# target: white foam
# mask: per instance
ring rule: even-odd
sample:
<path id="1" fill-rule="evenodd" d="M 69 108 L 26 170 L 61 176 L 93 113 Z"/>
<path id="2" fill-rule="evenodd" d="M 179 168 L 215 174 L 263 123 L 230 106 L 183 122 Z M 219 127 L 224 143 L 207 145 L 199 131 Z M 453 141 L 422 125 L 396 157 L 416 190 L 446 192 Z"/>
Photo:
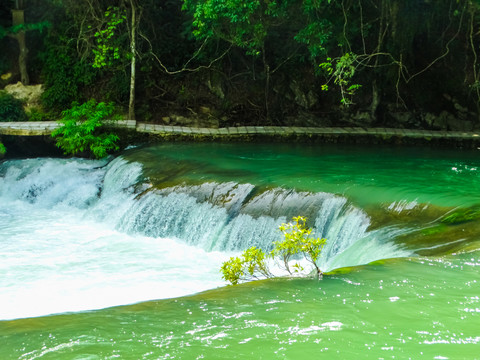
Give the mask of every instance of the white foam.
<path id="1" fill-rule="evenodd" d="M 10 236 L 2 239 L 3 246 L 0 251 L 0 319 L 9 319 L 39 316 L 50 314 L 103 308 L 155 299 L 177 297 L 224 285 L 219 269 L 229 254 L 216 252 L 206 252 L 200 248 L 189 246 L 173 239 L 155 238 L 140 236 L 133 237 L 107 228 L 100 224 L 76 219 L 72 214 L 66 217 L 52 211 L 50 218 L 31 212 L 26 220 L 12 219 L 11 227 L 0 223 L 3 229 L 9 230 Z M 23 221 L 26 226 L 21 230 L 18 225 Z"/>

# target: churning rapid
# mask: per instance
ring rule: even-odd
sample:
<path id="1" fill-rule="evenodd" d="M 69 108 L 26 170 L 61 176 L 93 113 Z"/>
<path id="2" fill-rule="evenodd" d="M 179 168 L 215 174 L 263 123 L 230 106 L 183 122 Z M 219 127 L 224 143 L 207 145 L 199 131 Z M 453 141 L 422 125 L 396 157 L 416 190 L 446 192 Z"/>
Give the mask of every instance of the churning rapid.
<path id="1" fill-rule="evenodd" d="M 232 157 L 214 171 L 206 164 L 180 158 L 168 159 L 164 156 L 179 156 L 172 148 L 149 150 L 135 149 L 111 161 L 95 161 L 75 159 L 31 159 L 6 161 L 0 164 L 0 290 L 0 320 L 100 308 L 155 299 L 181 296 L 224 285 L 219 272 L 220 264 L 233 254 L 253 245 L 269 250 L 273 241 L 279 240 L 278 226 L 297 215 L 307 216 L 316 236 L 325 237 L 327 241 L 319 265 L 325 272 L 341 267 L 365 264 L 380 259 L 415 255 L 415 248 L 400 239 L 423 228 L 413 221 L 406 224 L 395 220 L 401 212 L 414 211 L 428 213 L 428 205 L 420 204 L 407 196 L 382 204 L 382 222 L 374 218 L 344 195 L 314 190 L 304 183 L 297 188 L 288 183 L 253 174 L 255 165 L 250 166 L 245 153 L 238 157 L 250 170 L 242 173 L 234 169 Z M 162 153 L 162 158 L 154 157 L 152 151 Z M 297 168 L 300 177 L 308 174 Z M 287 170 L 285 176 L 292 181 Z"/>

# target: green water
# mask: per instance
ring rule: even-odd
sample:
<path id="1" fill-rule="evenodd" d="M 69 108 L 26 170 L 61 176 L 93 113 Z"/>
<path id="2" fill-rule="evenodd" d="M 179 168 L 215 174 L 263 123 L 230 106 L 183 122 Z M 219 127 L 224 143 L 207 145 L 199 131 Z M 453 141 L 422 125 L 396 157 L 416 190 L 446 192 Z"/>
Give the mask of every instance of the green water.
<path id="1" fill-rule="evenodd" d="M 237 181 L 241 183 L 251 183 L 271 187 L 293 188 L 299 190 L 317 192 L 328 192 L 345 195 L 363 206 L 374 203 L 392 202 L 401 200 L 433 203 L 440 206 L 463 206 L 480 204 L 480 184 L 479 180 L 480 151 L 461 151 L 435 150 L 427 148 L 396 148 L 382 147 L 360 148 L 353 146 L 317 146 L 296 144 L 196 144 L 164 144 L 164 145 L 134 150 L 129 158 L 144 163 L 146 172 L 153 179 L 158 178 L 160 182 L 172 183 L 186 181 Z"/>
<path id="2" fill-rule="evenodd" d="M 372 224 L 421 225 L 420 229 L 397 240 L 421 254 L 421 248 L 440 249 L 418 257 L 385 260 L 358 267 L 337 270 L 320 281 L 305 279 L 274 279 L 224 287 L 185 297 L 148 302 L 99 310 L 0 322 L 0 359 L 309 359 L 480 359 L 480 231 L 476 217 L 453 224 L 442 223 L 439 218 L 453 211 L 473 208 L 480 203 L 480 152 L 393 148 L 371 148 L 311 146 L 276 144 L 166 144 L 159 146 L 129 150 L 125 157 L 143 164 L 144 174 L 153 185 L 160 188 L 174 184 L 231 181 L 254 184 L 267 189 L 279 187 L 314 192 L 329 192 L 343 195 L 372 215 Z M 386 211 L 391 203 L 416 202 L 416 208 L 396 215 Z"/>
<path id="3" fill-rule="evenodd" d="M 478 359 L 480 308 L 479 285 L 480 254 L 476 252 L 442 259 L 404 260 L 378 265 L 370 265 L 346 274 L 330 276 L 319 282 L 310 280 L 271 280 L 220 289 L 188 297 L 109 309 L 93 312 L 5 322 L 1 324 L 0 333 L 1 344 L 0 355 L 2 359 L 287 359 L 413 358 L 438 359 Z"/>

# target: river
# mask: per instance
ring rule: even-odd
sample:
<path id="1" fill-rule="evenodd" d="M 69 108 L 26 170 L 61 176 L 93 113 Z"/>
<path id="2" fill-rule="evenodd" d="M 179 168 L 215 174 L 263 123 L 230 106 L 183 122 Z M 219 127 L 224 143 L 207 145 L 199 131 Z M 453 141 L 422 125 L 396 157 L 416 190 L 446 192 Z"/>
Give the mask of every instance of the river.
<path id="1" fill-rule="evenodd" d="M 169 143 L 128 149 L 119 156 L 102 161 L 48 158 L 11 160 L 0 163 L 0 359 L 184 359 L 413 358 L 444 359 L 473 358 L 478 357 L 480 308 L 480 209 L 479 152 L 420 148 L 362 147 L 342 145 Z M 328 274 L 321 280 L 283 277 L 227 286 L 218 271 L 223 261 L 253 245 L 269 250 L 272 242 L 282 238 L 277 226 L 297 215 L 306 216 L 316 235 L 328 239 L 318 265 Z"/>

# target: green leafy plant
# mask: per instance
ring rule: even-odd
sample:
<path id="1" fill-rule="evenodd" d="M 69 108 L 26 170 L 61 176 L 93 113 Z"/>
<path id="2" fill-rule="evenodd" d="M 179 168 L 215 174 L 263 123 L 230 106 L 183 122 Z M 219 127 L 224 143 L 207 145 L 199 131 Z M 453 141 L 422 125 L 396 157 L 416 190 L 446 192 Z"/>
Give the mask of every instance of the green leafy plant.
<path id="1" fill-rule="evenodd" d="M 52 115 L 48 113 L 43 111 L 41 108 L 33 107 L 29 110 L 27 110 L 26 115 L 28 119 L 28 121 L 48 121 L 50 120 Z"/>
<path id="2" fill-rule="evenodd" d="M 306 227 L 306 218 L 301 216 L 293 217 L 293 222 L 280 225 L 279 230 L 284 234 L 284 240 L 273 242 L 274 248 L 268 255 L 262 250 L 255 247 L 252 247 L 244 251 L 240 257 L 232 257 L 222 265 L 221 270 L 224 279 L 234 285 L 238 284 L 239 282 L 264 277 L 268 278 L 273 276 L 268 268 L 267 259 L 275 259 L 280 260 L 282 267 L 290 274 L 304 270 L 298 262 L 290 266 L 290 261 L 298 255 L 301 255 L 314 266 L 315 274 L 318 278 L 322 276 L 322 272 L 318 266 L 317 261 L 326 242 L 326 239 L 310 237 L 312 230 Z"/>
<path id="3" fill-rule="evenodd" d="M 327 83 L 321 86 L 323 91 L 328 91 L 329 89 L 328 83 L 332 81 L 340 88 L 341 98 L 341 104 L 348 107 L 348 106 L 353 104 L 352 99 L 357 90 L 361 88 L 361 84 L 352 84 L 351 82 L 356 70 L 357 55 L 348 52 L 338 58 L 333 59 L 329 57 L 322 63 L 318 65 L 325 73 L 327 77 Z"/>
<path id="4" fill-rule="evenodd" d="M 0 142 L 0 158 L 2 158 L 6 153 L 6 149 L 3 143 Z"/>
<path id="5" fill-rule="evenodd" d="M 94 59 L 93 67 L 97 68 L 101 68 L 109 66 L 112 66 L 113 62 L 120 59 L 120 46 L 113 40 L 115 40 L 114 36 L 121 24 L 125 22 L 126 18 L 125 10 L 121 10 L 117 7 L 109 7 L 105 13 L 106 24 L 104 28 L 96 32 L 95 35 L 96 43 L 97 47 L 93 49 Z"/>
<path id="6" fill-rule="evenodd" d="M 60 128 L 56 129 L 51 135 L 56 138 L 56 145 L 62 149 L 64 153 L 73 155 L 86 152 L 91 154 L 96 158 L 102 158 L 108 155 L 108 152 L 118 150 L 117 143 L 119 139 L 117 135 L 110 133 L 105 133 L 102 128 L 105 120 L 113 114 L 115 106 L 111 103 L 98 103 L 93 99 L 83 104 L 75 104 L 71 109 L 67 110 L 62 113 L 62 118 L 59 122 L 63 124 Z"/>
<path id="7" fill-rule="evenodd" d="M 78 56 L 75 43 L 70 40 L 74 36 L 69 27 L 70 25 L 63 22 L 57 25 L 58 29 L 52 30 L 50 35 L 45 38 L 45 48 L 40 57 L 43 64 L 42 71 L 42 75 L 45 87 L 45 91 L 42 95 L 42 104 L 49 110 L 63 110 L 70 107 L 73 101 L 83 101 L 83 97 L 86 89 L 96 89 L 92 85 L 97 76 L 98 71 L 92 67 L 90 61 Z"/>
<path id="8" fill-rule="evenodd" d="M 234 285 L 238 284 L 239 280 L 246 280 L 249 278 L 253 278 L 257 279 L 259 276 L 272 277 L 267 267 L 266 260 L 267 255 L 262 250 L 255 247 L 251 247 L 242 253 L 241 257 L 233 257 L 222 264 L 221 270 L 224 279 Z"/>
<path id="9" fill-rule="evenodd" d="M 26 116 L 23 107 L 22 101 L 16 98 L 4 91 L 0 91 L 0 122 L 19 121 L 26 121 Z"/>
<path id="10" fill-rule="evenodd" d="M 306 227 L 306 218 L 301 216 L 293 217 L 293 222 L 281 225 L 279 229 L 284 235 L 284 240 L 275 242 L 272 254 L 273 257 L 279 257 L 283 262 L 285 269 L 291 274 L 292 272 L 289 266 L 289 262 L 292 258 L 294 256 L 300 253 L 310 262 L 314 265 L 316 271 L 319 276 L 321 275 L 321 271 L 316 263 L 320 255 L 326 240 L 327 239 L 315 238 L 311 237 L 312 230 Z M 302 268 L 298 263 L 294 265 L 298 269 Z"/>

